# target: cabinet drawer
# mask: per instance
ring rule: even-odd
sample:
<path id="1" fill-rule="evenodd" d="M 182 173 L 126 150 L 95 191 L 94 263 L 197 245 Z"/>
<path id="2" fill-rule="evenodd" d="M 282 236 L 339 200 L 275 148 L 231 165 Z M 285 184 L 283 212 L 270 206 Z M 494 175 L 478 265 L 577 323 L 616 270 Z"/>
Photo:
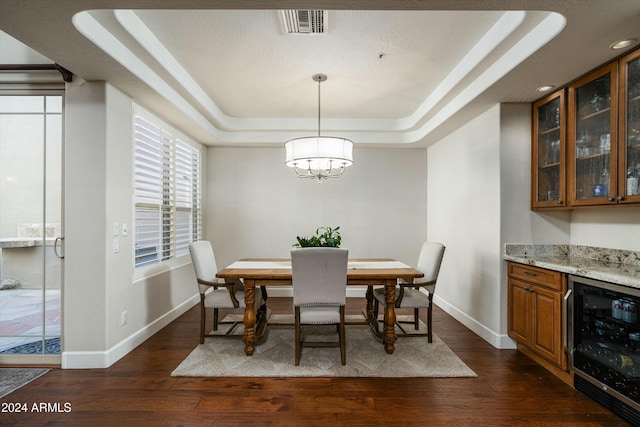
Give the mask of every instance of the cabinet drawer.
<path id="1" fill-rule="evenodd" d="M 509 263 L 508 274 L 510 277 L 517 278 L 549 288 L 560 291 L 562 290 L 561 273 L 540 268 L 516 263 Z"/>

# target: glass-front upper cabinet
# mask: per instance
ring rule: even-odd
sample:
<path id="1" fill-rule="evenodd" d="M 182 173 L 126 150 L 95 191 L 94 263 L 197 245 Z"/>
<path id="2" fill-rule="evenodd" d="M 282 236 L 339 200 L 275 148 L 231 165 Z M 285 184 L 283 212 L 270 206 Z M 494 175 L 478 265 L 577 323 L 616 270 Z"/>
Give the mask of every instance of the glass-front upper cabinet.
<path id="1" fill-rule="evenodd" d="M 607 204 L 614 204 L 618 202 L 616 137 L 617 123 L 617 63 L 612 63 L 579 80 L 569 87 L 568 166 L 568 188 L 569 204 L 573 206 Z"/>
<path id="2" fill-rule="evenodd" d="M 566 205 L 565 186 L 565 91 L 561 90 L 542 99 L 533 104 L 533 135 L 532 158 L 532 209 L 538 209 L 564 207 Z"/>
<path id="3" fill-rule="evenodd" d="M 620 59 L 620 122 L 619 147 L 618 196 L 621 203 L 640 203 L 640 187 L 639 183 L 640 177 L 640 49 Z"/>

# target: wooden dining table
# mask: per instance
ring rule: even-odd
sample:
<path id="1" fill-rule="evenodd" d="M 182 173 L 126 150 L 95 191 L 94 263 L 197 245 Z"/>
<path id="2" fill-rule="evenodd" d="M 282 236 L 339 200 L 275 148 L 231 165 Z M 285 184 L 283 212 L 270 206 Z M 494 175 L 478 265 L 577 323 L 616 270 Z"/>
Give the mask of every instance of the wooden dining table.
<path id="1" fill-rule="evenodd" d="M 383 343 L 385 351 L 389 354 L 394 353 L 396 337 L 395 330 L 396 317 L 394 305 L 396 285 L 399 278 L 408 281 L 416 278 L 423 277 L 423 273 L 397 260 L 385 258 L 377 259 L 352 259 L 348 260 L 347 279 L 347 286 L 366 286 L 366 308 L 364 313 L 366 321 Z M 282 258 L 247 258 L 238 260 L 217 273 L 217 277 L 227 280 L 242 280 L 244 285 L 245 303 L 245 308 L 243 320 L 244 328 L 244 334 L 243 338 L 245 355 L 251 356 L 254 351 L 254 344 L 262 338 L 267 323 L 266 306 L 258 311 L 258 316 L 254 310 L 255 294 L 255 289 L 258 285 L 263 289 L 270 286 L 292 286 L 291 260 Z M 379 331 L 378 322 L 374 314 L 374 303 L 373 286 L 385 286 L 385 297 L 384 326 L 383 331 Z"/>

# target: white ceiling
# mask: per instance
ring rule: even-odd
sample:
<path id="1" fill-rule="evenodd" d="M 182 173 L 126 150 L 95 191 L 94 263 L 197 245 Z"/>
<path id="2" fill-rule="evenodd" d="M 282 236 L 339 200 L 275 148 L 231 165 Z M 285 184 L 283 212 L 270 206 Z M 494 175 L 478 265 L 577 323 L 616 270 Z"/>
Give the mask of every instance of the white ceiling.
<path id="1" fill-rule="evenodd" d="M 56 0 L 3 0 L 0 4 L 0 29 L 19 41 L 0 36 L 0 64 L 55 62 L 75 73 L 75 83 L 105 79 L 208 145 L 279 145 L 291 138 L 317 133 L 318 89 L 311 75 L 324 72 L 329 78 L 322 85 L 322 133 L 350 137 L 357 145 L 414 147 L 430 144 L 491 105 L 500 102 L 530 102 L 544 95 L 534 90 L 545 83 L 560 86 L 622 53 L 607 48 L 615 41 L 631 37 L 640 39 L 640 2 L 636 0 L 591 0 L 571 1 L 549 0 L 477 0 L 405 2 L 375 0 L 358 2 L 316 1 L 312 7 L 328 9 L 327 32 L 321 35 L 285 35 L 279 19 L 278 8 L 302 9 L 310 6 L 307 1 L 235 1 L 165 0 L 135 4 L 142 9 L 129 10 L 132 3 L 122 0 Z M 23 53 L 21 43 L 39 52 Z M 139 6 L 153 3 L 153 10 Z"/>

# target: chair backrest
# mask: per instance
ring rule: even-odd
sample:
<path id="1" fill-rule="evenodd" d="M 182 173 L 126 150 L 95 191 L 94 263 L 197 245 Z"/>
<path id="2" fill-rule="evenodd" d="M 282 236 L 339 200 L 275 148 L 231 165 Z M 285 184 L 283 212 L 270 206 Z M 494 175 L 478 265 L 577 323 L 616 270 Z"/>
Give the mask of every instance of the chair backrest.
<path id="1" fill-rule="evenodd" d="M 425 242 L 422 246 L 416 268 L 424 274 L 424 277 L 415 279 L 413 284 L 420 285 L 425 285 L 430 284 L 434 287 L 437 280 L 440 268 L 443 258 L 445 250 L 445 246 L 441 243 L 435 242 Z M 431 289 L 430 292 L 434 292 Z"/>
<path id="2" fill-rule="evenodd" d="M 293 293 L 293 306 L 314 305 L 344 305 L 346 301 L 346 293 L 348 249 L 320 247 L 313 247 L 309 248 L 291 249 Z"/>
<path id="3" fill-rule="evenodd" d="M 189 249 L 191 256 L 196 278 L 199 279 L 214 283 L 220 283 L 220 279 L 216 278 L 217 267 L 212 246 L 209 241 L 202 240 L 193 242 L 189 245 Z M 200 292 L 203 293 L 208 287 L 203 285 L 199 285 Z"/>

